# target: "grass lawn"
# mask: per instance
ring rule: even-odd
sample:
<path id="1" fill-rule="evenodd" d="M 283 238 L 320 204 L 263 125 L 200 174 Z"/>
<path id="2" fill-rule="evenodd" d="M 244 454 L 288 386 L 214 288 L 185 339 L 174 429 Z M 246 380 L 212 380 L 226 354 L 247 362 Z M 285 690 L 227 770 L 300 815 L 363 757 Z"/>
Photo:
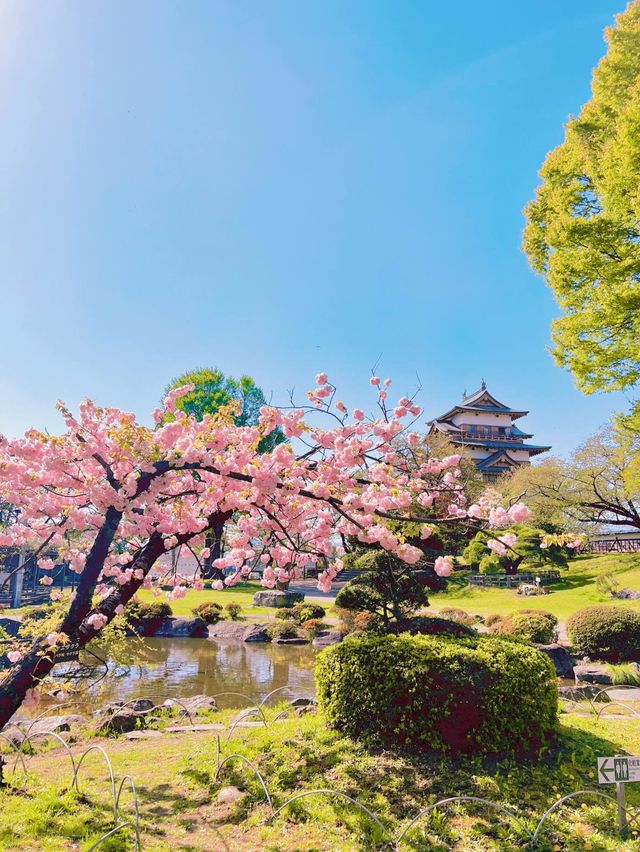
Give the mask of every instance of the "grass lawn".
<path id="1" fill-rule="evenodd" d="M 550 595 L 538 597 L 526 597 L 518 596 L 515 589 L 487 589 L 468 586 L 464 576 L 450 578 L 447 591 L 430 595 L 430 607 L 435 610 L 447 607 L 458 607 L 470 613 L 484 615 L 491 613 L 506 614 L 521 609 L 541 609 L 555 614 L 562 621 L 578 609 L 593 604 L 610 604 L 630 606 L 640 610 L 640 600 L 627 602 L 600 595 L 595 584 L 597 576 L 602 573 L 612 573 L 617 579 L 621 588 L 630 588 L 640 590 L 640 554 L 580 555 L 571 560 L 569 570 L 562 572 L 563 581 L 550 587 Z"/>
<path id="2" fill-rule="evenodd" d="M 223 756 L 237 753 L 255 762 L 263 775 L 277 808 L 297 792 L 322 788 L 341 791 L 365 804 L 395 837 L 420 810 L 448 796 L 471 795 L 489 799 L 515 812 L 532 832 L 540 815 L 563 795 L 583 789 L 599 789 L 595 779 L 595 756 L 639 752 L 640 720 L 612 719 L 601 721 L 564 714 L 558 743 L 539 759 L 528 762 L 483 763 L 469 759 L 370 751 L 352 740 L 326 728 L 321 717 L 310 715 L 272 724 L 270 728 L 243 729 L 223 747 Z M 369 818 L 342 799 L 311 795 L 294 803 L 272 820 L 256 776 L 240 760 L 227 764 L 219 780 L 215 781 L 216 753 L 212 732 L 164 735 L 144 741 L 90 740 L 73 747 L 80 752 L 91 742 L 105 746 L 118 779 L 128 773 L 135 779 L 140 810 L 143 847 L 147 852 L 233 850 L 273 852 L 370 852 L 384 848 L 384 835 Z M 96 751 L 83 764 L 80 776 L 82 796 L 69 790 L 70 768 L 68 760 L 57 747 L 29 758 L 29 779 L 19 775 L 9 787 L 0 790 L 0 848 L 9 852 L 87 850 L 109 827 L 110 808 L 105 763 Z M 425 852 L 502 852 L 528 849 L 525 831 L 496 811 L 472 803 L 441 809 L 419 822 L 406 837 L 401 849 Z M 624 841 L 615 832 L 615 805 L 593 798 L 573 799 L 550 817 L 537 852 L 640 852 L 637 831 Z M 107 840 L 100 849 L 119 852 L 133 848 L 129 828 Z M 225 803 L 217 797 L 222 787 L 236 786 L 242 793 L 237 802 Z M 133 813 L 131 795 L 125 787 L 122 802 L 122 819 Z M 626 785 L 630 806 L 640 804 L 638 785 Z"/>
<path id="3" fill-rule="evenodd" d="M 193 608 L 203 603 L 212 601 L 224 606 L 229 602 L 237 603 L 243 607 L 242 616 L 255 617 L 261 618 L 265 616 L 274 617 L 276 609 L 272 607 L 253 607 L 253 595 L 258 591 L 265 591 L 259 583 L 254 582 L 238 583 L 238 584 L 230 588 L 220 591 L 205 589 L 200 592 L 191 590 L 182 598 L 169 601 L 174 616 L 191 617 Z M 156 599 L 151 591 L 140 590 L 137 595 L 142 601 L 151 601 Z M 332 601 L 317 600 L 329 611 Z M 306 595 L 305 600 L 314 601 L 313 595 Z M 156 600 L 165 600 L 162 596 Z"/>

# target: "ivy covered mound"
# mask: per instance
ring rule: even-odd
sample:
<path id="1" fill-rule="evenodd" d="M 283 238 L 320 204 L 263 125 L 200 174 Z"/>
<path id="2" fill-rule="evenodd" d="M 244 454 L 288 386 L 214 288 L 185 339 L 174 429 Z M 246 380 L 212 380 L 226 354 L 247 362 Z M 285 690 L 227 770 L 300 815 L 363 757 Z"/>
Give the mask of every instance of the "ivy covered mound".
<path id="1" fill-rule="evenodd" d="M 460 751 L 483 755 L 511 756 L 537 753 L 553 738 L 557 727 L 557 698 L 556 673 L 550 660 L 533 647 L 513 640 L 482 636 L 471 639 L 404 635 L 354 638 L 327 649 L 319 655 L 315 671 L 319 703 L 330 725 L 352 736 L 387 746 L 397 745 L 445 752 Z"/>

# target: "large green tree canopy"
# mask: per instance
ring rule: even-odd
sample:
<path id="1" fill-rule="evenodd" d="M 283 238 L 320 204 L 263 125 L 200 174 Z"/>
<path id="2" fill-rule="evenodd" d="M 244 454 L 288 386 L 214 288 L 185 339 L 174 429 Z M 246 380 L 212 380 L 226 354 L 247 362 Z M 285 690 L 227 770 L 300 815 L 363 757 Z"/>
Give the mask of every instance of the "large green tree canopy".
<path id="1" fill-rule="evenodd" d="M 593 73 L 592 96 L 578 116 L 567 123 L 564 142 L 548 155 L 541 171 L 542 183 L 525 211 L 524 248 L 534 269 L 544 275 L 564 313 L 553 322 L 554 355 L 560 364 L 570 369 L 583 392 L 631 388 L 640 379 L 640 1 L 634 0 L 606 32 L 608 51 Z"/>
<path id="2" fill-rule="evenodd" d="M 192 384 L 194 389 L 177 400 L 176 407 L 201 420 L 205 414 L 214 414 L 227 406 L 235 404 L 236 408 L 234 420 L 236 426 L 250 426 L 258 423 L 260 408 L 267 404 L 264 394 L 251 377 L 244 375 L 237 379 L 226 376 L 217 368 L 199 368 L 184 373 L 172 380 L 165 390 L 165 395 L 175 388 Z M 268 451 L 285 439 L 281 429 L 277 429 L 261 441 L 260 451 Z"/>

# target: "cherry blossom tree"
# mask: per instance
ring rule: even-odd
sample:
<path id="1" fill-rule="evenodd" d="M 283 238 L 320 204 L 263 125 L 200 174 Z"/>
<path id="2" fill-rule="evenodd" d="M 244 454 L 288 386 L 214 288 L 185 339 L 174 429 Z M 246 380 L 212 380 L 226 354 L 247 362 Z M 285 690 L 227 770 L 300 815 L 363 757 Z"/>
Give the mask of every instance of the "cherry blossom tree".
<path id="1" fill-rule="evenodd" d="M 173 389 L 153 415 L 155 428 L 139 424 L 133 414 L 85 401 L 76 416 L 59 403 L 66 430 L 55 437 L 32 429 L 16 441 L 0 437 L 0 500 L 16 508 L 17 521 L 0 530 L 0 546 L 26 547 L 44 573 L 41 582 L 50 586 L 53 561 L 45 554 L 54 551 L 79 575 L 77 588 L 57 629 L 9 648 L 9 666 L 0 683 L 0 729 L 22 704 L 37 701 L 41 684 L 54 665 L 56 650 L 71 640 L 83 647 L 117 616 L 140 588 L 154 588 L 158 559 L 180 547 L 202 556 L 206 535 L 213 525 L 230 522 L 227 552 L 215 564 L 229 573 L 223 584 L 231 587 L 261 562 L 265 587 L 297 577 L 310 562 L 319 566 L 318 588 L 327 592 L 341 565 L 341 542 L 347 535 L 380 547 L 408 564 L 416 564 L 423 551 L 407 542 L 399 523 L 423 524 L 426 537 L 436 524 L 465 519 L 471 524 L 499 527 L 525 519 L 527 508 L 519 504 L 508 509 L 480 502 L 469 507 L 460 480 L 459 455 L 423 461 L 416 451 L 421 436 L 409 430 L 421 411 L 413 399 L 402 397 L 392 409 L 387 404 L 390 380 L 371 379 L 377 406 L 376 416 L 368 417 L 358 408 L 349 415 L 325 373 L 320 373 L 305 405 L 285 408 L 262 407 L 257 425 L 237 426 L 229 416 L 205 414 L 200 420 L 178 408 L 177 402 L 191 387 Z M 183 596 L 189 587 L 203 588 L 200 576 L 187 578 L 174 573 L 161 581 L 172 586 L 171 599 Z M 261 453 L 258 444 L 279 428 L 290 440 Z M 434 567 L 442 577 L 452 572 L 452 559 L 442 556 Z"/>

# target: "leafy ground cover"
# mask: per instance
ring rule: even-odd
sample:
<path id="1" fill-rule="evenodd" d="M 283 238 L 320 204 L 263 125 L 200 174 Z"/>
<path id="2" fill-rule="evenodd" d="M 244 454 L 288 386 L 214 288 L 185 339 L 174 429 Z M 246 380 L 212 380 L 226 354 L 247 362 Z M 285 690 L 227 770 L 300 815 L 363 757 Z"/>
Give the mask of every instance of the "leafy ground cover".
<path id="1" fill-rule="evenodd" d="M 424 807 L 450 795 L 480 795 L 515 811 L 532 831 L 539 815 L 563 795 L 582 789 L 596 789 L 595 756 L 637 751 L 640 746 L 640 720 L 620 719 L 596 720 L 565 714 L 558 744 L 538 761 L 494 763 L 367 751 L 362 745 L 325 727 L 321 718 L 311 715 L 275 723 L 269 728 L 242 729 L 223 749 L 223 755 L 238 753 L 253 761 L 263 774 L 277 808 L 297 792 L 321 787 L 341 791 L 370 807 L 388 831 L 395 835 Z M 164 736 L 142 741 L 100 740 L 110 755 L 116 775 L 131 774 L 135 779 L 139 797 L 143 845 L 147 852 L 261 849 L 267 852 L 343 852 L 383 849 L 385 839 L 369 818 L 341 799 L 313 795 L 296 801 L 272 820 L 258 779 L 239 759 L 228 764 L 216 782 L 216 748 L 211 731 Z M 28 782 L 17 777 L 16 784 L 0 791 L 0 847 L 8 852 L 86 850 L 109 826 L 110 809 L 106 771 L 96 752 L 86 760 L 81 773 L 81 795 L 62 789 L 71 777 L 68 761 L 57 748 L 30 757 Z M 424 852 L 508 850 L 526 849 L 526 835 L 518 825 L 481 805 L 466 805 L 440 809 L 409 832 L 401 848 Z M 538 852 L 615 852 L 640 852 L 640 841 L 635 831 L 624 841 L 615 832 L 615 805 L 591 798 L 574 800 L 551 815 Z M 107 840 L 101 848 L 114 852 L 132 848 L 126 831 Z M 232 804 L 219 801 L 220 789 L 234 785 L 244 794 Z M 640 794 L 629 785 L 629 803 L 640 806 Z M 124 793 L 123 812 L 131 812 L 131 795 Z"/>
<path id="2" fill-rule="evenodd" d="M 447 591 L 430 595 L 430 607 L 436 610 L 448 607 L 458 607 L 472 613 L 486 615 L 490 613 L 507 614 L 520 609 L 541 609 L 552 613 L 563 621 L 576 610 L 592 604 L 607 604 L 624 605 L 640 609 L 640 601 L 628 601 L 618 600 L 601 594 L 596 587 L 596 579 L 600 574 L 611 573 L 619 583 L 619 587 L 640 590 L 640 554 L 608 554 L 578 556 L 571 560 L 568 571 L 562 572 L 562 581 L 550 587 L 550 595 L 532 598 L 517 595 L 515 589 L 483 588 L 467 586 L 466 572 L 450 576 Z"/>

